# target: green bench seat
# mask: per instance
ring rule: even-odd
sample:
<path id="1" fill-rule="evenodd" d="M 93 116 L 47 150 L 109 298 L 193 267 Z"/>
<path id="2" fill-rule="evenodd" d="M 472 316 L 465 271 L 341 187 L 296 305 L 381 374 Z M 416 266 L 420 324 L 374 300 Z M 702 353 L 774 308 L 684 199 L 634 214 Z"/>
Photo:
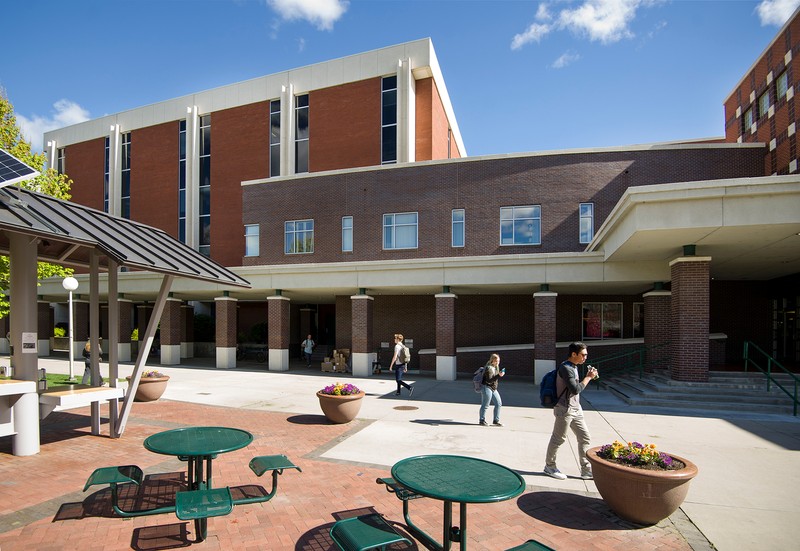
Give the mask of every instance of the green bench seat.
<path id="1" fill-rule="evenodd" d="M 142 469 L 135 465 L 127 465 L 125 466 L 119 466 L 98 468 L 91 474 L 86 483 L 83 490 L 84 492 L 90 487 L 94 485 L 109 484 L 113 488 L 118 484 L 133 483 L 140 487 L 144 477 Z"/>
<path id="2" fill-rule="evenodd" d="M 229 487 L 224 487 L 218 488 L 188 491 L 177 492 L 175 499 L 175 512 L 177 517 L 182 520 L 194 520 L 227 515 L 230 514 L 233 508 L 233 501 Z"/>
<path id="3" fill-rule="evenodd" d="M 518 546 L 516 546 L 505 551 L 555 551 L 555 550 L 535 540 L 531 539 Z"/>
<path id="4" fill-rule="evenodd" d="M 399 542 L 405 542 L 410 546 L 411 542 L 396 531 L 379 513 L 374 513 L 336 521 L 330 530 L 330 535 L 333 540 L 342 551 L 364 551 L 372 549 L 379 549 L 384 550 L 386 546 Z"/>
<path id="5" fill-rule="evenodd" d="M 396 496 L 403 501 L 405 501 L 418 498 L 422 496 L 400 485 L 392 477 L 387 477 L 383 478 L 377 478 L 376 483 L 385 485 L 388 492 L 394 492 Z"/>

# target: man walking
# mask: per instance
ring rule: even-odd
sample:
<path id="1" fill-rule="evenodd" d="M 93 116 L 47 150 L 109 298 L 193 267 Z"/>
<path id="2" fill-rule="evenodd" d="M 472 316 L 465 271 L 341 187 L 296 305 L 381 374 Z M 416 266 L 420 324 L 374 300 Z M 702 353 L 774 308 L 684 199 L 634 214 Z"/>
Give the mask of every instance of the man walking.
<path id="1" fill-rule="evenodd" d="M 581 478 L 588 480 L 593 478 L 590 463 L 586 457 L 586 453 L 590 445 L 590 436 L 586 426 L 579 396 L 589 382 L 599 376 L 596 368 L 589 366 L 587 374 L 583 379 L 579 381 L 578 366 L 586 362 L 588 351 L 586 345 L 581 342 L 574 342 L 569 345 L 569 358 L 559 366 L 556 381 L 556 391 L 559 398 L 554 408 L 554 426 L 547 450 L 544 473 L 559 480 L 564 480 L 568 477 L 558 469 L 556 463 L 556 456 L 559 448 L 565 441 L 568 428 L 572 430 L 576 436 L 578 443 L 578 454 L 581 467 Z"/>

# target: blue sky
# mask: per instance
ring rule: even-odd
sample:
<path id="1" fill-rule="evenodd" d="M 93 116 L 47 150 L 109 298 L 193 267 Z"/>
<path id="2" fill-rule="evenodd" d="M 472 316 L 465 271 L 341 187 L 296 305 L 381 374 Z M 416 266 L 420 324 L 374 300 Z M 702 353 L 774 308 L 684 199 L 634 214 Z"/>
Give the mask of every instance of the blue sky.
<path id="1" fill-rule="evenodd" d="M 14 105 L 19 125 L 38 152 L 43 131 L 227 84 L 425 37 L 432 39 L 469 155 L 613 146 L 719 136 L 724 135 L 724 100 L 799 4 L 800 0 L 514 0 L 134 0 L 13 0 L 3 6 L 3 39 L 6 51 L 0 63 L 0 86 Z"/>

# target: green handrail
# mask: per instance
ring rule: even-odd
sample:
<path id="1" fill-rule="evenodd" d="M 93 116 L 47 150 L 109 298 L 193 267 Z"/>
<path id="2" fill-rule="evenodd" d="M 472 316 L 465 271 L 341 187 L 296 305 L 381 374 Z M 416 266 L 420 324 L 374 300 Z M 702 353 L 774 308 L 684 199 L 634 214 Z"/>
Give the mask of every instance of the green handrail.
<path id="1" fill-rule="evenodd" d="M 754 343 L 750 341 L 744 341 L 744 345 L 743 356 L 745 373 L 748 369 L 748 366 L 751 364 L 765 375 L 767 379 L 766 391 L 770 392 L 770 387 L 773 383 L 790 398 L 793 400 L 793 415 L 797 417 L 798 411 L 798 384 L 800 381 L 799 377 L 787 369 L 779 362 L 765 352 Z M 784 387 L 780 382 L 772 376 L 773 366 L 780 368 L 781 371 L 789 375 L 793 382 L 794 389 L 793 393 Z M 750 352 L 751 348 L 762 356 L 761 361 L 767 360 L 766 370 L 752 357 Z"/>
<path id="2" fill-rule="evenodd" d="M 601 376 L 599 380 L 593 381 L 599 388 L 600 379 L 612 375 L 616 375 L 631 372 L 637 372 L 640 379 L 642 378 L 646 366 L 655 367 L 663 363 L 668 362 L 668 356 L 664 355 L 660 360 L 654 360 L 652 357 L 648 358 L 651 352 L 668 346 L 669 342 L 647 347 L 642 346 L 623 352 L 614 353 L 599 357 L 590 359 L 584 366 L 591 365 L 597 368 Z M 606 364 L 610 364 L 611 362 L 615 363 L 613 367 L 602 367 Z"/>

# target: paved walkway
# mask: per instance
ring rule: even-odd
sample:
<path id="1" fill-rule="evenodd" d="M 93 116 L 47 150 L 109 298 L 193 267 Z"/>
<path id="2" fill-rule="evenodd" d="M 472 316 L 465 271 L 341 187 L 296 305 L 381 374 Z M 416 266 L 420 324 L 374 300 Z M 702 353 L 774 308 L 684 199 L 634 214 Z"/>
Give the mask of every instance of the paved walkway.
<path id="1" fill-rule="evenodd" d="M 136 464 L 161 479 L 180 478 L 186 467 L 181 461 L 146 451 L 141 443 L 149 434 L 169 428 L 199 424 L 237 426 L 255 434 L 251 446 L 215 460 L 215 485 L 270 485 L 247 469 L 247 462 L 255 455 L 286 453 L 304 472 L 287 471 L 280 477 L 278 495 L 268 503 L 238 506 L 230 516 L 210 519 L 208 540 L 192 546 L 199 549 L 335 550 L 327 532 L 335 520 L 374 509 L 404 529 L 401 503 L 374 482 L 400 458 L 423 453 L 458 453 L 496 461 L 517 470 L 529 484 L 526 493 L 508 502 L 469 506 L 469 549 L 501 551 L 533 537 L 556 549 L 735 550 L 746 548 L 796 548 L 800 535 L 797 468 L 800 464 L 800 419 L 782 416 L 632 409 L 604 391 L 587 390 L 584 400 L 588 423 L 596 445 L 619 439 L 655 442 L 659 448 L 692 459 L 700 470 L 681 509 L 655 526 L 640 527 L 618 519 L 604 504 L 591 481 L 580 480 L 573 436 L 559 453 L 559 468 L 571 478 L 559 482 L 542 474 L 544 452 L 552 425 L 552 411 L 538 407 L 538 389 L 527 383 L 504 380 L 501 384 L 504 428 L 477 426 L 478 395 L 471 390 L 471 381 L 441 382 L 426 376 L 408 376 L 415 385 L 413 399 L 394 397 L 395 384 L 390 374 L 361 379 L 292 367 L 289 372 L 275 373 L 254 362 L 234 370 L 216 370 L 201 359 L 192 366 L 158 367 L 172 377 L 165 397 L 155 403 L 136 403 L 122 439 L 103 437 L 90 436 L 88 408 L 56 412 L 43 421 L 41 453 L 28 458 L 10 455 L 10 438 L 0 438 L 0 551 L 83 549 L 169 549 L 188 545 L 194 540 L 193 525 L 168 514 L 124 520 L 112 516 L 105 489 L 81 490 L 89 474 L 98 466 Z M 346 425 L 330 425 L 321 414 L 314 393 L 327 384 L 345 377 L 367 391 L 358 420 Z M 422 527 L 435 535 L 441 530 L 441 502 L 423 499 L 412 502 L 412 510 Z M 45 357 L 40 363 L 50 372 L 68 372 L 67 361 Z"/>

